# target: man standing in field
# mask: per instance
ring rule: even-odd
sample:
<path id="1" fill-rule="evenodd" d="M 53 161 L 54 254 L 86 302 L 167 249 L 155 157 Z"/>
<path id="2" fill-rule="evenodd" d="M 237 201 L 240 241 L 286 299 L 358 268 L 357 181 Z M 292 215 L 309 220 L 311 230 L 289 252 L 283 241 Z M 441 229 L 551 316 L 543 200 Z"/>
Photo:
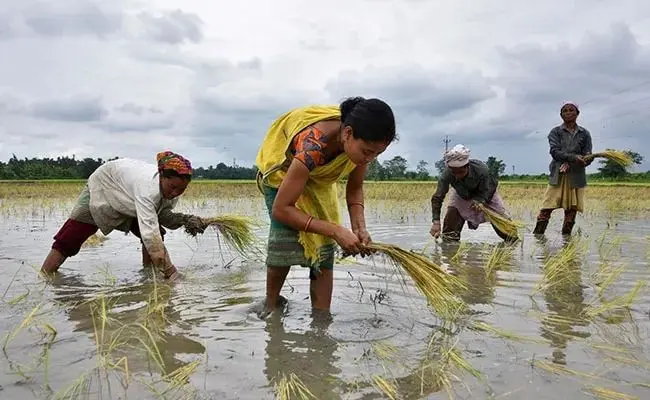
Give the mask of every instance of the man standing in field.
<path id="1" fill-rule="evenodd" d="M 52 248 L 40 270 L 45 273 L 55 273 L 66 259 L 77 254 L 85 241 L 100 229 L 105 236 L 114 230 L 132 233 L 138 237 L 143 245 L 142 250 L 143 264 L 153 266 L 161 271 L 166 279 L 175 279 L 178 275 L 176 270 L 163 243 L 165 231 L 163 226 L 174 230 L 186 225 L 197 232 L 203 232 L 206 224 L 197 216 L 171 212 L 178 202 L 178 197 L 183 193 L 191 180 L 192 170 L 190 161 L 179 155 L 170 151 L 157 153 L 157 166 L 137 160 L 129 159 L 119 159 L 107 162 L 90 175 L 89 179 L 68 219 L 54 237 Z"/>
<path id="2" fill-rule="evenodd" d="M 562 228 L 562 235 L 570 235 L 574 225 L 577 212 L 584 212 L 584 192 L 587 185 L 586 172 L 586 166 L 590 165 L 591 161 L 585 160 L 585 156 L 592 153 L 592 139 L 589 131 L 578 125 L 576 121 L 580 112 L 578 107 L 575 103 L 567 102 L 560 108 L 560 115 L 563 120 L 563 124 L 553 128 L 548 135 L 548 140 L 552 159 L 549 166 L 550 176 L 542 206 L 537 217 L 537 221 L 533 234 L 538 235 L 543 235 L 548 225 L 553 209 L 564 208 L 564 220 Z"/>

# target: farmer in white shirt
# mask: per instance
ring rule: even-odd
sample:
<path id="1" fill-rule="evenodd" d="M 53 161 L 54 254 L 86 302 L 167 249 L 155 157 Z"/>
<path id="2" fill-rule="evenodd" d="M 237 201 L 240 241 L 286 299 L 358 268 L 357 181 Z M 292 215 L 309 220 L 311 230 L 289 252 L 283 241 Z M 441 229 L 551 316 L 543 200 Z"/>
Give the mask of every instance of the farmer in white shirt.
<path id="1" fill-rule="evenodd" d="M 164 228 L 177 229 L 183 226 L 191 226 L 200 233 L 206 228 L 204 222 L 197 216 L 172 212 L 180 196 L 191 181 L 192 169 L 190 161 L 181 156 L 170 151 L 157 153 L 157 166 L 137 160 L 129 159 L 119 159 L 107 162 L 99 167 L 89 178 L 69 218 L 54 237 L 52 248 L 40 270 L 45 273 L 55 273 L 67 257 L 72 257 L 78 253 L 83 243 L 99 229 L 105 236 L 114 230 L 132 233 L 141 239 L 143 264 L 153 266 L 161 270 L 167 279 L 177 278 L 176 270 L 163 243 Z"/>

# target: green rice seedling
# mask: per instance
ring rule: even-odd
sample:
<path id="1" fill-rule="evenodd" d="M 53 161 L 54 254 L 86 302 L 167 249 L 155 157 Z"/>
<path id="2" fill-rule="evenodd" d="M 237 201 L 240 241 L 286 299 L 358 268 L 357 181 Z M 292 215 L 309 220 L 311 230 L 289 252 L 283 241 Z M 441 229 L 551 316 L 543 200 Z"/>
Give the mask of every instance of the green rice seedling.
<path id="1" fill-rule="evenodd" d="M 555 285 L 563 285 L 568 284 L 579 285 L 579 270 L 576 270 L 575 266 L 585 254 L 588 247 L 587 244 L 574 237 L 555 255 L 548 258 L 544 264 L 544 272 L 542 280 L 537 284 L 533 294 L 534 295 Z"/>
<path id="2" fill-rule="evenodd" d="M 606 300 L 603 295 L 598 297 L 601 304 L 597 305 L 595 299 L 588 304 L 584 312 L 584 314 L 587 318 L 592 319 L 600 316 L 607 317 L 607 314 L 623 310 L 624 311 L 629 309 L 641 290 L 648 284 L 643 280 L 638 280 L 634 287 L 629 293 L 618 296 L 610 300 Z"/>
<path id="3" fill-rule="evenodd" d="M 603 376 L 601 372 L 596 371 L 589 373 L 571 369 L 563 365 L 551 362 L 547 362 L 543 360 L 536 359 L 531 361 L 532 366 L 536 367 L 551 373 L 556 374 L 562 374 L 574 376 L 587 379 L 597 379 Z"/>
<path id="4" fill-rule="evenodd" d="M 293 399 L 302 400 L 306 400 L 317 399 L 315 395 L 309 390 L 295 374 L 291 373 L 287 375 L 282 374 L 282 378 L 275 384 L 276 400 L 289 400 Z"/>
<path id="5" fill-rule="evenodd" d="M 386 397 L 391 400 L 398 400 L 399 396 L 398 390 L 395 384 L 389 380 L 377 375 L 372 377 L 373 382 Z"/>
<path id="6" fill-rule="evenodd" d="M 637 396 L 630 395 L 607 388 L 601 387 L 586 387 L 585 392 L 590 394 L 601 400 L 639 400 L 641 399 Z"/>
<path id="7" fill-rule="evenodd" d="M 458 264 L 463 257 L 468 253 L 471 247 L 472 246 L 468 243 L 463 241 L 461 241 L 458 246 L 457 250 L 453 256 L 451 257 L 450 262 L 454 264 Z"/>
<path id="8" fill-rule="evenodd" d="M 373 242 L 367 248 L 373 252 L 377 252 L 387 257 L 396 268 L 406 271 L 413 281 L 419 290 L 427 299 L 432 308 L 441 316 L 447 318 L 455 314 L 459 308 L 465 306 L 464 302 L 456 295 L 456 292 L 465 288 L 465 285 L 456 277 L 449 274 L 422 254 L 404 250 L 396 246 L 388 244 Z"/>
<path id="9" fill-rule="evenodd" d="M 247 250 L 251 249 L 256 242 L 256 238 L 253 232 L 254 220 L 248 217 L 233 215 L 223 215 L 213 218 L 202 218 L 205 226 L 200 228 L 215 227 L 227 243 L 243 255 Z M 186 233 L 192 236 L 196 236 L 199 232 L 195 227 L 185 226 Z"/>
<path id="10" fill-rule="evenodd" d="M 544 343 L 545 341 L 541 339 L 523 336 L 497 327 L 491 324 L 481 321 L 474 321 L 469 325 L 469 329 L 480 331 L 487 332 L 499 337 L 512 341 L 534 343 Z"/>
<path id="11" fill-rule="evenodd" d="M 632 166 L 634 162 L 633 158 L 627 153 L 623 151 L 613 150 L 607 150 L 605 151 L 593 153 L 584 157 L 587 162 L 596 158 L 604 158 L 612 161 L 621 166 L 625 168 Z"/>
<path id="12" fill-rule="evenodd" d="M 2 349 L 6 351 L 7 347 L 11 340 L 17 336 L 22 330 L 30 326 L 34 322 L 36 317 L 41 309 L 42 305 L 40 304 L 32 309 L 21 322 L 21 323 L 5 336 L 5 338 Z"/>
<path id="13" fill-rule="evenodd" d="M 500 213 L 481 203 L 477 203 L 478 208 L 482 211 L 485 216 L 485 219 L 496 227 L 500 231 L 506 234 L 510 237 L 514 238 L 520 236 L 519 231 L 524 225 L 520 221 L 516 221 Z"/>
<path id="14" fill-rule="evenodd" d="M 371 344 L 374 354 L 383 362 L 394 362 L 396 358 L 399 353 L 399 349 L 391 343 L 385 340 L 374 342 Z"/>
<path id="15" fill-rule="evenodd" d="M 510 270 L 510 264 L 512 260 L 514 249 L 512 246 L 504 245 L 499 245 L 494 247 L 489 256 L 486 264 L 484 268 L 486 275 L 490 276 L 492 272 L 498 269 L 505 271 Z"/>
<path id="16" fill-rule="evenodd" d="M 96 233 L 92 235 L 82 244 L 82 247 L 95 247 L 103 245 L 104 242 L 109 239 L 108 237 L 98 233 Z"/>

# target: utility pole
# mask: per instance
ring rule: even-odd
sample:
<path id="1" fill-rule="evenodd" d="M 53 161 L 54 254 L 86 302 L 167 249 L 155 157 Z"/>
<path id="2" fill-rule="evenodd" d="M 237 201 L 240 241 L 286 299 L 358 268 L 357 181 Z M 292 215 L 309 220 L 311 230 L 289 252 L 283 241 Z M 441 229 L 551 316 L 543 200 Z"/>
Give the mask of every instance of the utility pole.
<path id="1" fill-rule="evenodd" d="M 514 176 L 515 174 L 515 165 L 512 165 L 512 172 Z"/>
<path id="2" fill-rule="evenodd" d="M 445 154 L 448 150 L 448 146 L 451 141 L 448 136 L 449 135 L 446 135 L 444 140 L 443 141 L 445 144 Z"/>

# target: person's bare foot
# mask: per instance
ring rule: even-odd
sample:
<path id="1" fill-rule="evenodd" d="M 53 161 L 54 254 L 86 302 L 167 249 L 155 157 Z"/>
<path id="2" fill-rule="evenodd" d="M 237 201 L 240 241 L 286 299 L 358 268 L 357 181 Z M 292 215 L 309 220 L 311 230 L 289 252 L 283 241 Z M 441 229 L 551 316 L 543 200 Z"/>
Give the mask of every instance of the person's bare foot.
<path id="1" fill-rule="evenodd" d="M 266 300 L 264 300 L 253 307 L 253 310 L 258 317 L 263 320 L 265 319 L 276 310 L 284 307 L 289 302 L 284 296 L 279 296 L 277 300 L 276 304 L 274 308 L 269 308 L 266 303 Z"/>

